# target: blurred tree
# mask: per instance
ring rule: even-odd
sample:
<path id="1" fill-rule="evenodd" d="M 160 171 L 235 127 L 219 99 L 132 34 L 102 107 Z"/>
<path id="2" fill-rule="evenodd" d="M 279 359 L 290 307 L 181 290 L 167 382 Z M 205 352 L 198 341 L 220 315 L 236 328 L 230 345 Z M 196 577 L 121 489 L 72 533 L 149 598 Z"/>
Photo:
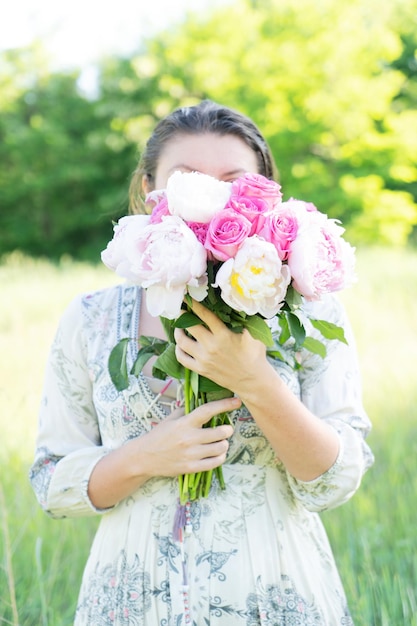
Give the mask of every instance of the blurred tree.
<path id="1" fill-rule="evenodd" d="M 394 14 L 412 14 L 415 0 L 395 0 L 382 6 L 378 0 L 297 0 L 266 0 L 259 2 L 241 0 L 203 20 L 197 15 L 191 15 L 183 26 L 175 31 L 162 33 L 149 43 L 146 53 L 137 55 L 133 62 L 138 80 L 142 78 L 140 68 L 148 63 L 153 65 L 159 84 L 158 106 L 161 115 L 171 109 L 172 95 L 182 104 L 207 96 L 244 111 L 255 120 L 268 138 L 277 161 L 285 194 L 312 200 L 322 210 L 343 220 L 355 241 L 404 243 L 417 219 L 416 191 L 411 182 L 416 180 L 417 112 L 405 106 L 411 95 L 410 76 L 400 63 L 405 54 L 409 63 L 417 37 L 408 20 L 393 20 Z M 403 104 L 399 111 L 399 97 Z"/>
<path id="2" fill-rule="evenodd" d="M 111 221 L 127 211 L 128 180 L 141 150 L 156 122 L 177 106 L 191 104 L 208 97 L 238 109 L 252 117 L 269 140 L 279 168 L 284 195 L 312 201 L 321 210 L 342 219 L 352 242 L 405 243 L 417 221 L 417 93 L 416 80 L 417 0 L 391 0 L 390 4 L 373 0 L 311 0 L 239 0 L 207 15 L 190 13 L 180 25 L 143 42 L 140 49 L 128 59 L 109 58 L 101 62 L 98 96 L 90 99 L 77 90 L 78 74 L 50 74 L 40 46 L 0 55 L 0 253 L 17 247 L 34 254 L 88 256 L 95 259 L 111 234 Z"/>
<path id="3" fill-rule="evenodd" d="M 74 256 L 98 259 L 100 251 L 111 235 L 111 221 L 126 212 L 127 200 L 127 179 L 134 162 L 135 147 L 120 134 L 112 129 L 113 114 L 100 108 L 100 102 L 91 101 L 81 96 L 77 89 L 78 74 L 49 74 L 30 50 L 3 53 L 2 62 L 26 78 L 25 85 L 0 102 L 0 251 L 4 252 L 18 248 L 35 255 L 59 256 L 66 253 Z"/>

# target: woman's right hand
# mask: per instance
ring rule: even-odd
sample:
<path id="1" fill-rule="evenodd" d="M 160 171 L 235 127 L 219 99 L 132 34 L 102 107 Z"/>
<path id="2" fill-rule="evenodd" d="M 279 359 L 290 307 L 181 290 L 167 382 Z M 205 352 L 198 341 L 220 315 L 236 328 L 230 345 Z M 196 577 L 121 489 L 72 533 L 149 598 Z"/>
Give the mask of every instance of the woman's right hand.
<path id="1" fill-rule="evenodd" d="M 98 509 L 108 509 L 136 491 L 142 484 L 151 478 L 159 476 L 172 477 L 183 474 L 210 470 L 222 464 L 225 460 L 228 448 L 228 440 L 233 433 L 233 427 L 226 424 L 212 428 L 202 428 L 216 414 L 237 409 L 241 404 L 240 398 L 232 397 L 203 404 L 185 416 L 183 409 L 177 409 L 167 418 L 153 427 L 149 433 L 130 440 L 121 447 L 110 452 L 97 463 L 90 476 L 88 494 L 93 505 Z"/>
<path id="2" fill-rule="evenodd" d="M 238 398 L 228 398 L 204 404 L 185 415 L 183 409 L 174 410 L 168 418 L 158 424 L 146 435 L 129 443 L 138 450 L 138 465 L 148 478 L 156 476 L 175 476 L 183 474 L 210 470 L 222 464 L 225 460 L 229 445 L 227 440 L 233 435 L 233 427 L 226 424 L 212 428 L 202 428 L 214 416 L 223 412 L 231 411 L 239 407 L 241 403 Z"/>

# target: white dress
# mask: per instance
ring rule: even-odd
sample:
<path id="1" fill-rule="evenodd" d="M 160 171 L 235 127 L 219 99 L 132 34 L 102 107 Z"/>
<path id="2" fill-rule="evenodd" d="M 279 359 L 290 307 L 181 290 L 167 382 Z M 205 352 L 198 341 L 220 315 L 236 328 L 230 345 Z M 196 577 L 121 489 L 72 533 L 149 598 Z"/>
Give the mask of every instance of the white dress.
<path id="1" fill-rule="evenodd" d="M 317 316 L 345 326 L 350 346 L 330 341 L 327 358 L 304 354 L 303 368 L 297 373 L 280 361 L 274 364 L 284 380 L 314 414 L 327 421 L 340 435 L 340 453 L 335 463 L 325 474 L 310 482 L 302 482 L 289 475 L 246 410 L 239 410 L 235 417 L 235 430 L 223 470 L 227 489 L 222 492 L 215 480 L 208 497 L 190 505 L 190 531 L 180 543 L 172 534 L 178 499 L 177 478 L 152 478 L 130 496 L 109 510 L 96 510 L 87 496 L 88 479 L 97 461 L 132 437 L 141 436 L 167 415 L 167 406 L 158 401 L 144 377 L 132 378 L 128 390 L 118 394 L 106 371 L 109 352 L 121 337 L 137 337 L 141 292 L 137 287 L 122 285 L 75 298 L 63 316 L 48 361 L 35 460 L 29 477 L 43 510 L 54 517 L 103 515 L 85 569 L 74 623 L 78 626 L 182 626 L 189 623 L 195 626 L 346 626 L 352 624 L 339 576 L 318 512 L 342 504 L 354 494 L 373 457 L 364 439 L 371 426 L 362 406 L 355 350 L 341 305 L 333 297 L 311 307 Z M 130 342 L 130 364 L 135 358 L 136 342 Z"/>

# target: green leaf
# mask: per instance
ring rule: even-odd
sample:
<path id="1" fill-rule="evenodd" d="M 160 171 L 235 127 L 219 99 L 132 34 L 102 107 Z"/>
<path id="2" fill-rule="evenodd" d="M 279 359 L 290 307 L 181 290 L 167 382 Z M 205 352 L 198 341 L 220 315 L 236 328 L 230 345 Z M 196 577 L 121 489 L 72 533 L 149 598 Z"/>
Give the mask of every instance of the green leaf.
<path id="1" fill-rule="evenodd" d="M 325 358 L 327 352 L 326 347 L 323 343 L 316 339 L 312 337 L 306 337 L 302 347 L 311 352 Z"/>
<path id="2" fill-rule="evenodd" d="M 145 364 L 154 356 L 158 356 L 162 354 L 168 346 L 168 342 L 162 339 L 150 336 L 140 336 L 138 341 L 143 347 L 139 349 L 137 356 L 130 373 L 135 376 L 139 376 Z"/>
<path id="3" fill-rule="evenodd" d="M 160 319 L 166 335 L 169 341 L 169 342 L 174 343 L 174 328 L 175 320 L 172 320 L 161 316 L 159 319 Z"/>
<path id="4" fill-rule="evenodd" d="M 200 376 L 199 386 L 200 392 L 207 394 L 209 396 L 214 396 L 218 395 L 218 397 L 229 397 L 231 393 L 230 391 L 219 385 L 213 381 L 203 376 Z M 228 392 L 229 396 L 225 394 Z M 218 399 L 213 397 L 212 399 Z"/>
<path id="5" fill-rule="evenodd" d="M 218 387 L 220 389 L 207 392 L 206 397 L 207 401 L 213 401 L 231 397 L 233 397 L 234 394 L 229 390 L 222 387 Z"/>
<path id="6" fill-rule="evenodd" d="M 191 312 L 187 312 L 180 315 L 174 323 L 174 328 L 180 328 L 184 329 L 193 326 L 197 325 L 201 325 L 203 324 L 202 320 L 198 316 Z"/>
<path id="7" fill-rule="evenodd" d="M 268 347 L 273 346 L 274 343 L 272 333 L 266 321 L 262 318 L 257 315 L 249 316 L 244 320 L 243 319 L 243 324 L 248 330 L 254 338 L 261 341 Z"/>
<path id="8" fill-rule="evenodd" d="M 154 351 L 155 355 L 161 354 L 167 346 L 167 340 L 151 336 L 145 336 L 141 335 L 138 340 L 138 343 L 145 348 L 146 347 L 152 347 L 153 351 Z"/>
<path id="9" fill-rule="evenodd" d="M 311 323 L 326 339 L 333 340 L 338 340 L 346 344 L 348 343 L 345 337 L 344 330 L 343 328 L 333 323 L 324 320 L 310 319 Z"/>
<path id="10" fill-rule="evenodd" d="M 303 299 L 300 293 L 296 291 L 292 285 L 290 285 L 287 290 L 285 300 L 290 310 L 293 311 L 300 308 L 301 304 L 302 306 Z"/>
<path id="11" fill-rule="evenodd" d="M 287 318 L 290 332 L 295 341 L 295 348 L 297 349 L 301 347 L 305 339 L 306 335 L 305 329 L 301 321 L 298 316 L 293 313 L 287 313 Z"/>
<path id="12" fill-rule="evenodd" d="M 184 378 L 184 367 L 180 364 L 178 362 L 175 355 L 175 344 L 169 343 L 166 348 L 164 352 L 159 356 L 155 362 L 154 367 L 160 370 L 169 376 L 176 379 L 180 379 Z"/>
<path id="13" fill-rule="evenodd" d="M 217 316 L 221 321 L 227 325 L 231 325 L 238 324 L 231 317 L 230 313 L 221 310 L 214 310 L 213 308 L 213 312 L 215 312 Z"/>
<path id="14" fill-rule="evenodd" d="M 115 347 L 111 350 L 108 361 L 108 368 L 110 377 L 114 385 L 118 391 L 122 391 L 128 387 L 129 382 L 127 368 L 127 354 L 128 344 L 130 340 L 129 338 L 124 338 L 117 343 Z"/>
<path id="15" fill-rule="evenodd" d="M 152 376 L 155 378 L 162 380 L 166 380 L 167 376 L 166 372 L 163 371 L 154 365 L 152 369 Z"/>
<path id="16" fill-rule="evenodd" d="M 291 336 L 290 330 L 287 317 L 285 314 L 279 314 L 278 316 L 278 320 L 281 331 L 279 338 L 279 342 L 282 346 Z"/>
<path id="17" fill-rule="evenodd" d="M 272 349 L 268 349 L 267 351 L 267 355 L 272 358 L 275 359 L 280 360 L 285 362 L 286 360 L 286 358 L 281 351 L 277 350 L 275 347 Z"/>
<path id="18" fill-rule="evenodd" d="M 192 308 L 192 298 L 189 293 L 186 293 L 184 296 L 184 301 L 188 306 L 188 307 Z"/>
<path id="19" fill-rule="evenodd" d="M 139 376 L 143 368 L 146 364 L 155 354 L 152 346 L 147 346 L 139 350 L 138 354 L 130 372 L 133 375 L 137 377 Z"/>
<path id="20" fill-rule="evenodd" d="M 199 394 L 200 389 L 199 388 L 199 374 L 191 369 L 190 374 L 190 381 L 191 389 L 193 393 L 195 398 L 197 398 Z"/>

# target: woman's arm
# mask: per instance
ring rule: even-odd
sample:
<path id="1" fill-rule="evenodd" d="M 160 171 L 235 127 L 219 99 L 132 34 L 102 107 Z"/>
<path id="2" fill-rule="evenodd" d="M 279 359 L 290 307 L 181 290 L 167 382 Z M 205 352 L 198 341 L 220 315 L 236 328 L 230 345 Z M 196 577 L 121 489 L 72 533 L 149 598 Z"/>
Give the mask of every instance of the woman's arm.
<path id="1" fill-rule="evenodd" d="M 227 439 L 233 434 L 232 426 L 226 425 L 203 430 L 202 425 L 217 413 L 236 409 L 241 403 L 238 398 L 230 398 L 203 405 L 185 417 L 178 410 L 168 419 L 156 425 L 148 433 L 129 441 L 120 447 L 112 449 L 103 446 L 93 400 L 93 388 L 88 364 L 86 342 L 84 337 L 81 299 L 77 298 L 71 304 L 62 317 L 46 367 L 44 393 L 40 414 L 36 456 L 30 472 L 30 479 L 37 498 L 43 509 L 53 517 L 60 517 L 93 515 L 105 511 L 132 493 L 149 478 L 155 476 L 169 476 L 212 469 L 224 462 L 228 447 Z"/>
<path id="2" fill-rule="evenodd" d="M 205 323 L 207 327 L 200 325 L 187 329 L 192 338 L 180 329 L 176 329 L 175 336 L 177 343 L 177 358 L 184 366 L 194 370 L 231 390 L 239 396 L 266 437 L 291 476 L 300 481 L 312 481 L 323 474 L 332 467 L 338 457 L 340 449 L 340 440 L 337 430 L 324 420 L 317 416 L 293 394 L 267 359 L 265 346 L 261 342 L 256 340 L 246 331 L 240 334 L 231 332 L 216 316 L 199 303 L 193 302 L 193 310 Z"/>
<path id="3" fill-rule="evenodd" d="M 177 410 L 167 419 L 157 425 L 148 433 L 138 438 L 132 439 L 121 447 L 111 452 L 100 460 L 95 467 L 90 477 L 88 491 L 90 498 L 96 508 L 108 508 L 135 492 L 148 479 L 158 476 L 173 477 L 187 473 L 194 473 L 214 469 L 225 461 L 228 445 L 227 439 L 233 434 L 233 428 L 229 425 L 224 425 L 213 428 L 202 428 L 203 424 L 219 413 L 233 410 L 239 407 L 241 403 L 237 397 L 206 403 L 185 416 Z"/>

